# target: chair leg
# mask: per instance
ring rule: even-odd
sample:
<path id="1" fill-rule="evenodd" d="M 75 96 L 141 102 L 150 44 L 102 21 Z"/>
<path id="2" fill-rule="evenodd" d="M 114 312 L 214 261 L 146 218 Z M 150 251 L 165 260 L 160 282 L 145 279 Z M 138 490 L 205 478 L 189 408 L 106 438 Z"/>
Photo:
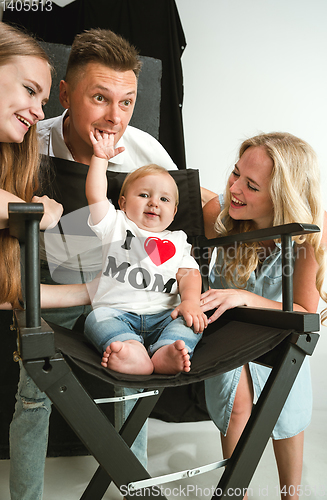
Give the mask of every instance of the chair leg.
<path id="1" fill-rule="evenodd" d="M 80 500 L 98 500 L 102 499 L 108 488 L 111 482 L 111 478 L 103 468 L 99 466 L 93 476 L 84 492 L 80 498 Z"/>
<path id="2" fill-rule="evenodd" d="M 158 389 L 158 395 L 139 399 L 135 404 L 128 417 L 124 423 L 119 433 L 129 447 L 131 447 L 139 431 L 142 427 L 147 417 L 151 412 L 162 393 L 164 389 Z M 103 497 L 111 482 L 111 479 L 103 468 L 99 466 L 82 496 L 80 500 L 99 500 Z"/>
<path id="3" fill-rule="evenodd" d="M 284 355 L 274 367 L 256 404 L 253 409 L 252 413 L 218 484 L 215 493 L 212 498 L 221 499 L 228 496 L 229 499 L 239 500 L 244 496 L 264 450 L 294 382 L 307 353 L 297 346 L 292 343 L 287 343 L 289 344 L 285 350 Z"/>
<path id="4" fill-rule="evenodd" d="M 41 390 L 45 392 L 74 431 L 115 484 L 121 491 L 127 489 L 128 483 L 151 477 L 113 426 L 78 381 L 62 356 L 58 355 L 51 360 L 50 366 L 46 370 L 44 360 L 29 361 L 24 364 L 27 371 Z M 132 431 L 129 417 L 122 429 L 126 428 L 126 433 L 133 442 L 141 427 L 136 429 L 136 433 Z M 149 498 L 164 499 L 166 498 L 157 491 L 149 492 Z M 124 494 L 125 498 L 133 499 L 130 495 Z M 143 418 L 142 426 L 147 417 Z"/>

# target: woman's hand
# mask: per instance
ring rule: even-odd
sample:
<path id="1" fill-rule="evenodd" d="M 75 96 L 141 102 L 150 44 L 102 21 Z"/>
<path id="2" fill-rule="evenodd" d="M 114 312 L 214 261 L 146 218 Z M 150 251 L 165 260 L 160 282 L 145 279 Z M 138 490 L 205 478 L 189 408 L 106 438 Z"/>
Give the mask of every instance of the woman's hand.
<path id="1" fill-rule="evenodd" d="M 252 293 L 245 290 L 233 289 L 210 289 L 201 295 L 200 305 L 203 312 L 210 311 L 208 310 L 216 309 L 207 322 L 211 323 L 221 316 L 226 310 L 231 309 L 235 307 L 242 306 L 250 306 Z"/>
<path id="2" fill-rule="evenodd" d="M 31 199 L 33 203 L 43 203 L 44 209 L 44 214 L 41 220 L 40 225 L 40 229 L 50 229 L 54 227 L 58 222 L 63 212 L 63 206 L 59 203 L 45 195 L 41 197 L 35 196 Z"/>

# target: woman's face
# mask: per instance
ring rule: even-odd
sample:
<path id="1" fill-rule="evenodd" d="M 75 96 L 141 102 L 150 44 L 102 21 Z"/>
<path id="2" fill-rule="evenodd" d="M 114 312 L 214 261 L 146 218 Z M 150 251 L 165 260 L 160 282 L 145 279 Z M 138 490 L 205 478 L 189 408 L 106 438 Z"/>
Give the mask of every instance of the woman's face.
<path id="1" fill-rule="evenodd" d="M 270 195 L 269 189 L 273 165 L 273 161 L 268 155 L 264 146 L 250 147 L 243 154 L 235 166 L 233 171 L 229 179 L 229 187 L 231 195 L 231 202 L 229 210 L 229 215 L 236 220 L 253 220 L 258 229 L 271 226 L 273 219 L 273 204 Z"/>
<path id="2" fill-rule="evenodd" d="M 10 60 L 7 64 L 0 66 L 0 142 L 17 143 L 21 143 L 25 135 L 29 128 L 40 120 L 44 118 L 43 106 L 47 101 L 49 97 L 51 84 L 51 75 L 48 63 L 44 60 L 36 57 L 28 56 L 16 56 Z"/>

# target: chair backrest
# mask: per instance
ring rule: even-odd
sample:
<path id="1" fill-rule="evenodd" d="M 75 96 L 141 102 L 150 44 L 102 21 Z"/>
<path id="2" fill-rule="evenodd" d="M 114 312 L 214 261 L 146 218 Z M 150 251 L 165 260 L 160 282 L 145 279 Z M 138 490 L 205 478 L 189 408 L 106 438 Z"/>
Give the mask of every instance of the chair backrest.
<path id="1" fill-rule="evenodd" d="M 51 158 L 51 175 L 49 176 L 50 184 L 44 188 L 43 194 L 47 194 L 55 199 L 65 207 L 64 216 L 87 206 L 87 200 L 85 194 L 85 184 L 88 166 L 74 162 L 57 158 Z M 170 229 L 174 230 L 181 229 L 191 238 L 204 234 L 204 226 L 203 222 L 199 174 L 198 170 L 190 169 L 182 170 L 170 171 L 178 186 L 180 200 L 178 210 Z M 107 196 L 118 209 L 118 199 L 121 186 L 127 174 L 110 171 L 107 171 L 108 185 Z M 85 216 L 81 222 L 76 220 L 74 224 L 69 226 L 69 234 L 93 234 L 87 226 Z M 74 196 L 70 195 L 74 191 Z"/>

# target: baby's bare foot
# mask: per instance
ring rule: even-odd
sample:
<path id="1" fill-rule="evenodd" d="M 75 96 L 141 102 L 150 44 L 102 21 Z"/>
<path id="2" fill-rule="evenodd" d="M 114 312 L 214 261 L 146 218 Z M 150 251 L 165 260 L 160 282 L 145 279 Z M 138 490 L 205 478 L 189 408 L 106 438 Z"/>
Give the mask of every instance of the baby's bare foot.
<path id="1" fill-rule="evenodd" d="M 189 354 L 185 346 L 185 342 L 182 340 L 177 340 L 172 344 L 163 346 L 156 351 L 152 357 L 151 360 L 154 366 L 154 372 L 164 374 L 176 374 L 182 371 L 189 372 L 191 363 Z"/>
<path id="2" fill-rule="evenodd" d="M 133 340 L 128 340 L 123 342 L 119 341 L 112 342 L 106 349 L 103 354 L 101 365 L 106 368 L 122 373 L 131 374 L 142 374 L 144 375 L 153 373 L 153 365 L 144 346 L 140 342 Z"/>

